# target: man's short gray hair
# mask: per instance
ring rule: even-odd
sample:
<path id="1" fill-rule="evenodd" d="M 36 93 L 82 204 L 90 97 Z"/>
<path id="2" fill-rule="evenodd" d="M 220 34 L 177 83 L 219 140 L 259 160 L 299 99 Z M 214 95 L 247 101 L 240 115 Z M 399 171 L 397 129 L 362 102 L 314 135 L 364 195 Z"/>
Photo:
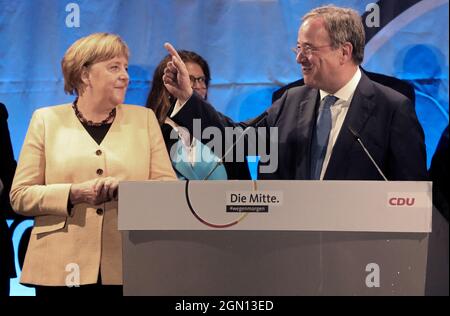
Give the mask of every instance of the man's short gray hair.
<path id="1" fill-rule="evenodd" d="M 309 19 L 316 18 L 323 18 L 325 26 L 330 38 L 332 47 L 337 48 L 346 42 L 351 43 L 353 47 L 352 58 L 356 65 L 360 65 L 362 62 L 364 57 L 365 35 L 364 27 L 362 23 L 362 20 L 358 12 L 350 8 L 342 8 L 331 5 L 327 5 L 314 9 L 303 16 L 302 21 L 304 22 Z"/>

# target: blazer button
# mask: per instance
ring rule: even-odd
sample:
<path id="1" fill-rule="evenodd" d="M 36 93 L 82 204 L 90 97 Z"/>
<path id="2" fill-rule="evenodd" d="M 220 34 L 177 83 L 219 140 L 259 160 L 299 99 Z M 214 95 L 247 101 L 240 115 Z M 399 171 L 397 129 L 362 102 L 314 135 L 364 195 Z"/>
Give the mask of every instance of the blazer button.
<path id="1" fill-rule="evenodd" d="M 97 150 L 96 153 L 97 156 L 99 156 L 103 153 L 102 152 L 101 150 Z"/>
<path id="2" fill-rule="evenodd" d="M 97 169 L 96 173 L 98 174 L 96 175 L 102 175 L 103 174 L 103 170 L 101 169 Z"/>
<path id="3" fill-rule="evenodd" d="M 96 210 L 96 212 L 99 216 L 103 215 L 103 209 L 100 208 Z"/>

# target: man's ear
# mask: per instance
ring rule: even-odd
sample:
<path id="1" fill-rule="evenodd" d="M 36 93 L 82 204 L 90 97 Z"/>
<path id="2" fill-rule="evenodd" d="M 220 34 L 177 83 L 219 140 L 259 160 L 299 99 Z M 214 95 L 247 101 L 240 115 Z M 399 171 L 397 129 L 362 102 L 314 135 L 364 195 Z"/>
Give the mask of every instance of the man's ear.
<path id="1" fill-rule="evenodd" d="M 350 42 L 345 42 L 341 47 L 342 52 L 341 59 L 341 63 L 343 64 L 348 62 L 352 60 L 353 46 Z"/>

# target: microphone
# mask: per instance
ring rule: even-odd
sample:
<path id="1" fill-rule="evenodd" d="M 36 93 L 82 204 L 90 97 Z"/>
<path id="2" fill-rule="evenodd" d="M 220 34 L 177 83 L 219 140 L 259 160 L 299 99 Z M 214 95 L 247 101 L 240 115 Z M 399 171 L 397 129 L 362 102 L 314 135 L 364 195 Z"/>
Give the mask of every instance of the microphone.
<path id="1" fill-rule="evenodd" d="M 371 161 L 376 168 L 378 172 L 383 178 L 385 181 L 389 181 L 388 180 L 371 155 L 363 143 L 358 133 L 350 126 L 348 126 L 348 129 L 358 142 L 360 144 L 364 151 Z"/>
<path id="2" fill-rule="evenodd" d="M 233 143 L 224 154 L 216 163 L 215 165 L 206 176 L 201 180 L 208 180 L 208 179 L 211 175 L 219 166 L 219 165 L 223 164 L 223 160 L 228 154 L 236 145 L 243 136 L 252 128 L 257 128 L 260 123 L 267 117 L 268 113 L 266 111 L 261 114 L 261 115 L 254 119 L 246 122 L 249 126 L 248 126 L 244 129 L 242 133 Z"/>

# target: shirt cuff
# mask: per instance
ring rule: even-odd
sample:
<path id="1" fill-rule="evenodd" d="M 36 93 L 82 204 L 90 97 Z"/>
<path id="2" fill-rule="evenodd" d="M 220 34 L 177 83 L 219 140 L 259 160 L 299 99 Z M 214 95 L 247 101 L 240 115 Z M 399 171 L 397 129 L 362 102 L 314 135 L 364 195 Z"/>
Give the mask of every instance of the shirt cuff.
<path id="1" fill-rule="evenodd" d="M 175 104 L 174 108 L 171 114 L 170 113 L 170 118 L 173 118 L 182 108 L 189 100 L 190 98 L 187 100 L 182 105 L 178 99 L 177 100 Z"/>

